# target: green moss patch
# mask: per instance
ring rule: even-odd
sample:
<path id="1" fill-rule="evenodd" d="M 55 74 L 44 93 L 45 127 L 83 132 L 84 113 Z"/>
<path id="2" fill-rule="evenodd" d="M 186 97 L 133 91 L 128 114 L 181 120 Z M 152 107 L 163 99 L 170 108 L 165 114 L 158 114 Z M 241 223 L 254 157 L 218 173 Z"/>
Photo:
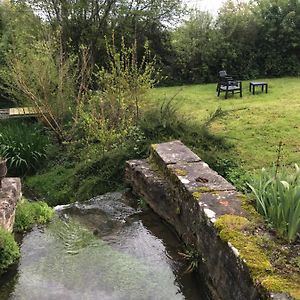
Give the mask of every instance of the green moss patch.
<path id="1" fill-rule="evenodd" d="M 241 257 L 246 263 L 250 269 L 251 273 L 255 276 L 257 276 L 266 272 L 272 271 L 272 266 L 268 258 L 258 244 L 258 238 L 254 236 L 249 236 L 243 233 L 242 230 L 249 226 L 250 222 L 246 218 L 238 216 L 224 215 L 217 220 L 215 224 L 216 228 L 219 230 L 219 234 L 222 240 L 229 242 L 239 251 Z"/>
<path id="2" fill-rule="evenodd" d="M 267 243 L 269 247 L 264 247 L 267 238 L 252 234 L 255 224 L 244 217 L 232 215 L 224 215 L 217 219 L 215 226 L 219 232 L 219 235 L 221 239 L 232 244 L 239 252 L 240 256 L 249 268 L 255 282 L 259 283 L 264 290 L 275 292 L 286 292 L 293 296 L 296 299 L 300 299 L 300 278 L 299 273 L 291 271 L 289 274 L 285 274 L 274 265 L 271 255 L 274 250 L 275 245 L 269 246 L 273 243 Z"/>
<path id="3" fill-rule="evenodd" d="M 202 195 L 202 193 L 200 192 L 196 192 L 192 193 L 193 197 L 197 199 L 200 199 Z"/>
<path id="4" fill-rule="evenodd" d="M 300 290 L 299 283 L 298 283 L 291 278 L 288 279 L 278 275 L 270 275 L 260 279 L 261 285 L 266 289 L 272 291 L 287 292 L 296 299 L 300 299 Z"/>

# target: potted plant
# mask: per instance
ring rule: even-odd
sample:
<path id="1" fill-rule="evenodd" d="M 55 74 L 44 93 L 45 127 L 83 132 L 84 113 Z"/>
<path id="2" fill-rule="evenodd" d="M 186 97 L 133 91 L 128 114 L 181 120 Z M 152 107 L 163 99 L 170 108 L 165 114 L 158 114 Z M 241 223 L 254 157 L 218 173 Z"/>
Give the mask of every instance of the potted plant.
<path id="1" fill-rule="evenodd" d="M 6 175 L 7 174 L 7 170 L 6 161 L 8 161 L 0 156 L 0 187 L 1 189 L 1 184 L 2 180 Z"/>

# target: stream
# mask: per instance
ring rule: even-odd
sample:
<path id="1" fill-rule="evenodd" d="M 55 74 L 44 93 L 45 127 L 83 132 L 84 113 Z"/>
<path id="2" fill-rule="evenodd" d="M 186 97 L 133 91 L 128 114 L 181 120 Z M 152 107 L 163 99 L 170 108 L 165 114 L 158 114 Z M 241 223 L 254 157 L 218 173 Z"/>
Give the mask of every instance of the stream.
<path id="1" fill-rule="evenodd" d="M 128 300 L 157 299 L 175 300 L 179 299 L 198 300 L 207 300 L 211 299 L 204 283 L 194 274 L 185 272 L 189 264 L 178 253 L 183 251 L 182 246 L 177 237 L 161 219 L 149 209 L 143 211 L 129 206 L 128 198 L 121 193 L 110 193 L 92 199 L 84 203 L 77 203 L 56 208 L 56 215 L 53 221 L 46 226 L 36 227 L 21 238 L 21 257 L 18 263 L 0 278 L 0 299 L 48 300 Z"/>

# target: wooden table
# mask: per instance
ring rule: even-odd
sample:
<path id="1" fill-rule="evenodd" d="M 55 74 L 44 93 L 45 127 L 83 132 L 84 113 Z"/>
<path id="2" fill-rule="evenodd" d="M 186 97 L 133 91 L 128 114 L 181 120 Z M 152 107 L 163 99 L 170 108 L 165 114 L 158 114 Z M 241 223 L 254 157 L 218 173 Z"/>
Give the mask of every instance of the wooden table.
<path id="1" fill-rule="evenodd" d="M 265 87 L 265 93 L 268 93 L 268 83 L 264 82 L 250 82 L 249 87 L 250 94 L 252 90 L 252 92 L 253 96 L 255 93 L 255 89 L 256 85 L 257 87 L 261 86 L 262 93 L 263 92 Z"/>

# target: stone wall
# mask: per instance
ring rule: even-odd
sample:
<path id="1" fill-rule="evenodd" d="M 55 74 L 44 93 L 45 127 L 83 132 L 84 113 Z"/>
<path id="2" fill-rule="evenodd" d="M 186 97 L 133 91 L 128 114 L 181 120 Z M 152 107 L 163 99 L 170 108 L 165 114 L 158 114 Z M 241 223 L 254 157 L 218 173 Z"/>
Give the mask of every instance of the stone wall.
<path id="1" fill-rule="evenodd" d="M 224 241 L 219 237 L 219 233 L 214 224 L 217 218 L 224 215 L 244 216 L 246 214 L 241 207 L 240 195 L 231 184 L 213 170 L 188 148 L 179 141 L 174 141 L 152 146 L 151 155 L 148 160 L 135 160 L 127 162 L 126 171 L 126 180 L 132 187 L 134 192 L 145 199 L 153 210 L 172 225 L 185 243 L 194 247 L 202 255 L 202 262 L 198 270 L 205 278 L 214 299 L 237 300 L 249 300 L 262 299 L 256 288 L 247 266 L 240 257 L 239 252 L 229 243 Z M 282 295 L 274 295 L 274 299 L 289 299 Z"/>
<path id="2" fill-rule="evenodd" d="M 15 211 L 18 200 L 21 198 L 21 183 L 20 178 L 3 178 L 2 181 L 2 186 L 0 190 L 0 226 L 5 229 L 11 232 L 13 228 L 15 217 Z"/>

